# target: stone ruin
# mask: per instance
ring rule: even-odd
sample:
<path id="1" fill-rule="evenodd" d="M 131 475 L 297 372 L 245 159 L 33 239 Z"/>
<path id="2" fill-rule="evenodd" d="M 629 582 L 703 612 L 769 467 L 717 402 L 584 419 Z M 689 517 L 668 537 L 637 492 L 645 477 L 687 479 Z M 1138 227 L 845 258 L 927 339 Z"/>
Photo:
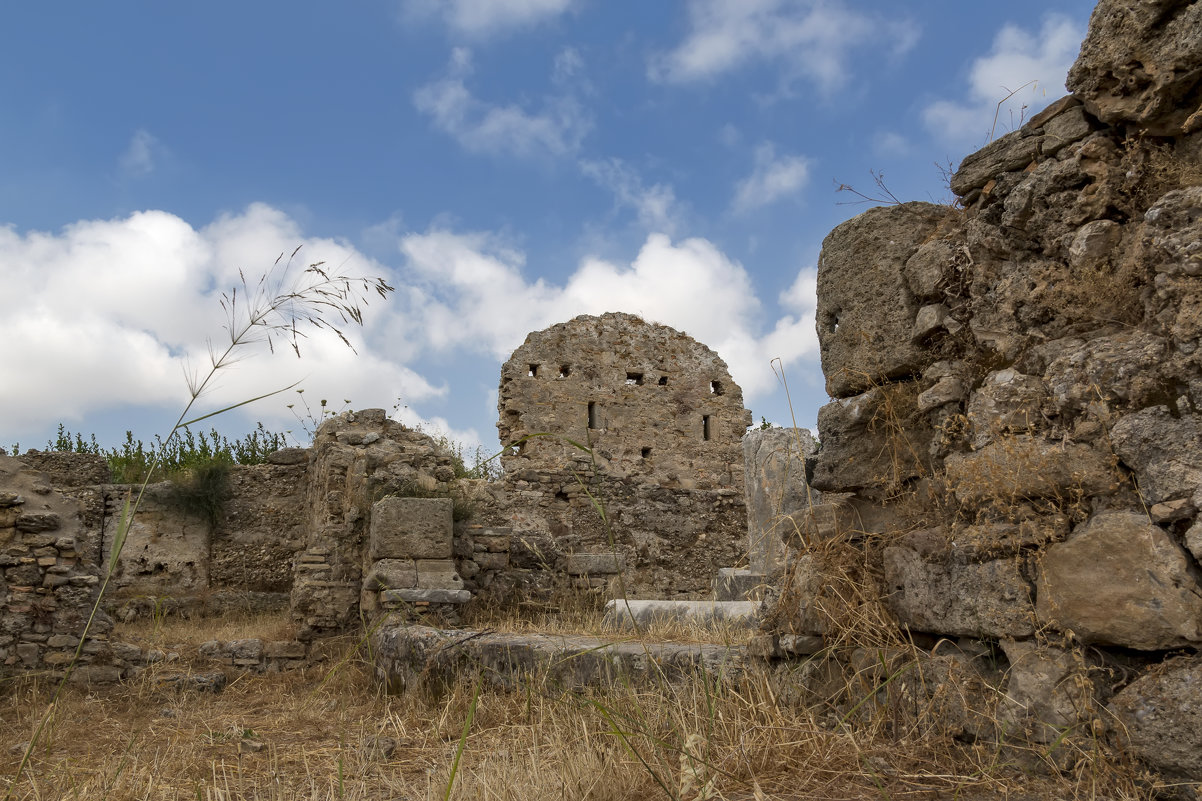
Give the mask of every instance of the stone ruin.
<path id="1" fill-rule="evenodd" d="M 624 571 L 626 588 L 633 595 L 696 597 L 709 594 L 716 571 L 745 557 L 742 545 L 745 524 L 741 438 L 751 420 L 740 390 L 719 355 L 682 332 L 628 314 L 610 313 L 599 317 L 586 315 L 529 335 L 501 369 L 498 433 L 508 447 L 501 457 L 506 478 L 482 502 L 483 518 L 512 529 L 515 537 L 540 551 L 545 562 L 559 563 L 582 584 L 602 587 L 615 573 Z M 594 499 L 607 506 L 614 524 L 608 530 L 594 506 Z"/>
<path id="2" fill-rule="evenodd" d="M 749 417 L 721 359 L 682 334 L 623 314 L 583 317 L 532 335 L 504 367 L 499 404 L 505 478 L 493 483 L 456 480 L 450 456 L 376 410 L 345 415 L 324 424 L 311 450 L 276 456 L 279 463 L 236 471 L 235 513 L 207 532 L 171 516 L 169 497 L 155 498 L 121 565 L 110 606 L 114 614 L 137 613 L 139 598 L 189 594 L 218 607 L 226 589 L 250 590 L 290 605 L 305 640 L 348 628 L 380 611 L 453 623 L 467 596 L 501 602 L 567 585 L 602 590 L 619 574 L 633 596 L 700 598 L 720 566 L 719 595 L 764 594 L 762 633 L 748 651 L 761 658 L 794 660 L 792 671 L 821 692 L 833 662 L 866 686 L 865 693 L 903 716 L 922 708 L 961 740 L 1041 742 L 1049 752 L 1081 735 L 1121 745 L 1169 780 L 1202 780 L 1202 318 L 1202 2 L 1102 0 L 1069 81 L 1072 94 L 964 160 L 951 182 L 957 206 L 916 203 L 873 209 L 836 228 L 822 245 L 817 312 L 822 364 L 832 402 L 819 412 L 820 447 L 800 430 L 754 431 L 738 444 Z M 9 668 L 61 668 L 77 645 L 81 611 L 91 606 L 120 494 L 85 460 L 29 453 L 19 461 L 0 458 L 0 534 L 4 603 L 0 616 L 0 656 Z M 137 655 L 109 641 L 103 616 L 82 653 L 95 678 L 116 678 L 137 667 Z M 231 664 L 271 668 L 298 662 L 304 644 L 254 642 L 209 649 Z M 613 527 L 601 525 L 589 495 L 603 499 Z M 922 669 L 904 676 L 899 661 L 918 655 Z M 464 503 L 475 516 L 455 520 Z"/>
<path id="3" fill-rule="evenodd" d="M 960 675 L 963 687 L 1002 687 L 1002 696 L 969 698 L 949 711 L 965 740 L 1026 737 L 1050 745 L 1075 736 L 1112 738 L 1172 779 L 1202 780 L 1202 376 L 1202 2 L 1100 2 L 1068 83 L 1072 93 L 966 159 L 951 179 L 956 207 L 914 203 L 873 209 L 838 227 L 824 240 L 818 278 L 817 326 L 830 403 L 818 413 L 821 446 L 812 475 L 822 501 L 788 537 L 789 566 L 758 648 L 771 655 L 804 654 L 839 643 L 878 644 L 899 632 L 932 650 L 924 669 L 932 676 Z M 932 708 L 940 703 L 934 683 L 909 689 Z M 879 638 L 848 624 L 875 619 Z"/>
<path id="4" fill-rule="evenodd" d="M 527 439 L 506 453 L 501 481 L 468 480 L 457 476 L 452 457 L 429 437 L 371 410 L 343 414 L 322 424 L 309 449 L 287 448 L 270 455 L 267 464 L 230 467 L 228 498 L 220 515 L 209 519 L 181 505 L 177 486 L 168 481 L 148 487 L 103 597 L 106 613 L 90 633 L 111 679 L 138 668 L 142 654 L 106 640 L 112 619 L 164 614 L 214 614 L 236 609 L 290 609 L 298 628 L 299 643 L 239 643 L 206 649 L 228 663 L 246 667 L 285 667 L 305 657 L 304 643 L 355 627 L 387 611 L 400 618 L 454 625 L 462 605 L 478 594 L 495 604 L 548 599 L 565 590 L 605 594 L 620 575 L 631 594 L 694 597 L 708 596 L 717 570 L 746 556 L 740 437 L 749 420 L 740 389 L 717 354 L 683 334 L 624 314 L 583 317 L 532 335 L 503 368 L 500 433 L 513 443 L 536 431 L 556 435 Z M 5 458 L 5 548 L 7 597 L 0 656 L 11 669 L 60 665 L 79 613 L 94 601 L 98 566 L 109 563 L 123 509 L 138 488 L 113 484 L 105 460 L 91 455 L 29 451 L 18 460 Z M 55 595 L 71 596 L 75 617 L 59 612 L 64 623 L 34 623 L 29 609 L 64 608 Z M 606 505 L 617 521 L 610 535 L 589 495 Z M 565 444 L 567 438 L 591 444 L 591 452 Z"/>

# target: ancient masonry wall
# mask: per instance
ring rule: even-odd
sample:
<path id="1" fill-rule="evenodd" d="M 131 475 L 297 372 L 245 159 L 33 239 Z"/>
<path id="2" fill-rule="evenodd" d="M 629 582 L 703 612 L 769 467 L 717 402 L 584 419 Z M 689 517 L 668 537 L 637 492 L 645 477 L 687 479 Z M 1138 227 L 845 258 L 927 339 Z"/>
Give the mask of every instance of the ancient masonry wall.
<path id="1" fill-rule="evenodd" d="M 818 331 L 830 402 L 819 414 L 820 451 L 812 482 L 825 496 L 809 527 L 793 538 L 789 579 L 772 614 L 776 650 L 811 650 L 844 637 L 851 590 L 874 586 L 886 600 L 878 618 L 927 643 L 944 637 L 965 646 L 956 658 L 965 675 L 986 670 L 980 654 L 1002 656 L 1006 692 L 993 722 L 1046 743 L 1075 730 L 1117 737 L 1165 775 L 1202 781 L 1202 568 L 1202 39 L 1202 3 L 1102 0 L 1068 82 L 1073 93 L 963 161 L 950 184 L 961 200 L 956 208 L 920 203 L 873 209 L 835 229 L 824 242 L 818 277 Z"/>
<path id="2" fill-rule="evenodd" d="M 620 312 L 597 316 L 584 315 L 530 335 L 501 368 L 498 430 L 502 443 L 513 446 L 503 454 L 504 484 L 480 500 L 485 521 L 511 528 L 517 540 L 545 542 L 551 549 L 543 557 L 552 564 L 566 554 L 612 552 L 622 557 L 630 592 L 660 596 L 708 594 L 717 569 L 737 562 L 746 555 L 741 439 L 751 421 L 740 390 L 719 355 L 682 332 Z M 608 527 L 593 504 L 598 499 L 610 513 Z"/>

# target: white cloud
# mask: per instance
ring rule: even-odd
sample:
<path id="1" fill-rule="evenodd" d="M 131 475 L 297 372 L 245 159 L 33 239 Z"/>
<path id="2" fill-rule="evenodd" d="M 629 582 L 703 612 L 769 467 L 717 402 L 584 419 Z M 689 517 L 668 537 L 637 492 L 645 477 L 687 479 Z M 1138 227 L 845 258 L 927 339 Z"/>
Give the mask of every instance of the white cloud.
<path id="1" fill-rule="evenodd" d="M 414 94 L 414 104 L 418 111 L 430 117 L 437 128 L 451 136 L 469 151 L 493 155 L 511 155 L 531 158 L 549 154 L 558 156 L 575 152 L 591 127 L 591 118 L 571 92 L 545 97 L 539 112 L 530 112 L 516 105 L 497 105 L 475 98 L 464 82 L 472 74 L 471 53 L 466 49 L 456 48 L 453 52 L 448 76 L 420 87 Z"/>
<path id="2" fill-rule="evenodd" d="M 224 216 L 205 228 L 195 229 L 176 216 L 160 211 L 140 212 L 121 219 L 78 222 L 56 233 L 21 233 L 0 227 L 0 269 L 6 277 L 6 289 L 24 300 L 0 317 L 0 340 L 20 344 L 6 352 L 6 362 L 16 380 L 0 382 L 0 418 L 14 437 L 63 421 L 77 421 L 107 408 L 131 404 L 181 409 L 188 398 L 185 370 L 208 371 L 208 339 L 220 350 L 227 344 L 219 295 L 237 285 L 242 267 L 252 287 L 278 254 L 305 245 L 298 259 L 325 259 L 328 266 L 343 266 L 348 273 L 387 276 L 387 271 L 339 241 L 304 237 L 291 219 L 270 207 L 256 204 L 240 214 Z M 366 330 L 350 325 L 343 330 L 359 353 L 358 357 L 333 337 L 316 331 L 301 342 L 303 358 L 298 361 L 287 346 L 270 355 L 264 347 L 244 349 L 245 362 L 222 372 L 201 405 L 207 411 L 302 381 L 313 395 L 353 399 L 357 407 L 388 405 L 398 395 L 418 401 L 444 391 L 369 343 L 373 328 L 381 324 L 389 305 L 376 302 L 365 310 Z M 246 414 L 281 427 L 294 427 L 279 399 L 254 406 Z M 248 300 L 239 289 L 238 304 Z"/>
<path id="3" fill-rule="evenodd" d="M 156 153 L 161 150 L 161 146 L 156 138 L 144 129 L 138 129 L 133 135 L 128 146 L 119 159 L 119 165 L 125 174 L 132 177 L 142 177 L 148 175 L 156 169 Z"/>
<path id="4" fill-rule="evenodd" d="M 402 10 L 410 16 L 425 17 L 435 15 L 440 16 L 446 25 L 459 34 L 475 38 L 484 38 L 542 22 L 563 14 L 574 5 L 574 0 L 404 0 Z"/>
<path id="5" fill-rule="evenodd" d="M 775 384 L 768 361 L 777 356 L 789 363 L 816 351 L 812 281 L 807 271 L 780 301 L 789 312 L 766 334 L 760 335 L 762 310 L 745 269 L 705 239 L 695 238 L 674 242 L 661 232 L 649 235 L 636 257 L 627 265 L 586 257 L 562 286 L 554 286 L 540 279 L 530 283 L 522 277 L 523 257 L 483 234 L 457 234 L 446 230 L 405 236 L 400 244 L 415 278 L 424 285 L 423 303 L 411 307 L 410 326 L 430 332 L 432 345 L 445 349 L 466 348 L 484 351 L 504 361 L 529 333 L 581 314 L 625 311 L 684 330 L 725 357 L 735 378 L 749 396 L 769 391 Z"/>
<path id="6" fill-rule="evenodd" d="M 966 98 L 957 101 L 942 100 L 929 104 L 923 111 L 923 119 L 927 129 L 951 143 L 967 147 L 975 147 L 1020 126 L 1021 122 L 1066 92 L 1064 82 L 1068 71 L 1076 57 L 1085 32 L 1080 24 L 1062 15 L 1049 15 L 1037 33 L 1012 24 L 1005 25 L 995 38 L 989 55 L 976 59 L 970 70 Z"/>
<path id="7" fill-rule="evenodd" d="M 562 284 L 524 278 L 525 255 L 496 236 L 436 230 L 402 235 L 397 241 L 404 264 L 397 270 L 368 258 L 346 242 L 308 236 L 292 218 L 268 205 L 256 204 L 197 229 L 166 211 L 147 211 L 112 220 L 82 221 L 57 232 L 27 232 L 0 226 L 0 270 L 13 297 L 23 298 L 0 316 L 0 340 L 13 344 L 4 355 L 11 380 L 0 382 L 0 437 L 25 441 L 61 421 L 72 425 L 123 406 L 177 412 L 187 400 L 186 368 L 208 368 L 208 341 L 224 348 L 220 296 L 237 285 L 242 268 L 253 290 L 278 253 L 287 257 L 299 243 L 298 268 L 318 259 L 349 274 L 386 277 L 398 290 L 386 301 L 374 299 L 365 310 L 365 326 L 343 328 L 357 355 L 331 336 L 316 332 L 302 341 L 299 361 L 282 340 L 272 355 L 263 346 L 243 350 L 244 360 L 222 373 L 200 408 L 209 411 L 301 381 L 308 399 L 350 400 L 353 408 L 392 407 L 400 398 L 402 421 L 445 432 L 473 448 L 493 421 L 454 431 L 445 419 L 421 411 L 449 399 L 449 376 L 423 377 L 412 366 L 417 358 L 449 365 L 480 354 L 504 361 L 529 333 L 586 312 L 627 311 L 683 330 L 720 352 L 750 399 L 776 386 L 768 361 L 777 356 L 790 363 L 815 353 L 812 270 L 803 272 L 779 301 L 784 316 L 769 323 L 745 269 L 705 238 L 673 240 L 663 233 L 652 233 L 628 263 L 586 257 Z M 234 413 L 244 424 L 262 420 L 271 430 L 300 429 L 286 407 L 296 396 L 287 392 Z M 496 387 L 492 371 L 476 380 L 460 375 L 459 386 Z M 238 305 L 248 301 L 239 288 Z"/>
<path id="8" fill-rule="evenodd" d="M 854 49 L 870 46 L 880 50 L 880 42 L 886 42 L 885 51 L 898 55 L 911 49 L 918 40 L 918 28 L 905 21 L 885 21 L 839 5 L 813 0 L 691 0 L 688 8 L 689 30 L 685 39 L 672 50 L 654 57 L 648 70 L 651 77 L 662 82 L 679 83 L 711 79 L 759 60 L 781 65 L 789 82 L 802 77 L 826 92 L 839 88 L 848 79 L 850 55 Z"/>
<path id="9" fill-rule="evenodd" d="M 765 142 L 757 147 L 754 156 L 754 168 L 752 174 L 737 185 L 732 208 L 738 213 L 744 213 L 770 204 L 799 192 L 807 183 L 809 175 L 809 163 L 806 158 L 794 155 L 777 155 L 773 143 Z"/>
<path id="10" fill-rule="evenodd" d="M 580 166 L 582 173 L 613 193 L 618 204 L 633 209 L 641 226 L 647 231 L 674 234 L 678 226 L 681 211 L 673 189 L 670 185 L 657 183 L 649 187 L 645 187 L 637 172 L 618 158 L 599 161 L 581 161 Z"/>

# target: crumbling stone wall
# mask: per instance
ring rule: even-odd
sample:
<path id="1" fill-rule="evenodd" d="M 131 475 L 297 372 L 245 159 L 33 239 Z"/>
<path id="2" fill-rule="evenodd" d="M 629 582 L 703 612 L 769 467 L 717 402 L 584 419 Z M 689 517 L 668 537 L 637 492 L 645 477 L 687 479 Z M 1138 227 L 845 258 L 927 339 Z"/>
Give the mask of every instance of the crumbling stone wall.
<path id="1" fill-rule="evenodd" d="M 96 566 L 76 549 L 82 532 L 82 504 L 53 489 L 47 474 L 34 470 L 23 462 L 0 454 L 0 666 L 0 676 L 19 670 L 62 671 L 72 661 L 89 615 L 97 597 L 100 581 Z M 122 675 L 107 641 L 112 619 L 100 611 L 93 624 L 89 643 L 84 644 L 76 674 L 79 679 L 115 679 Z"/>
<path id="2" fill-rule="evenodd" d="M 656 596 L 708 594 L 716 570 L 745 556 L 741 439 L 750 421 L 740 390 L 718 354 L 683 333 L 621 312 L 584 316 L 530 334 L 501 369 L 498 430 L 503 443 L 514 445 L 501 456 L 506 475 L 500 487 L 485 488 L 480 501 L 482 523 L 511 527 L 515 543 L 532 543 L 544 565 L 563 571 L 567 554 L 617 551 L 622 557 L 629 591 Z M 588 494 L 606 505 L 610 523 L 608 530 Z M 530 561 L 525 553 L 514 553 L 514 566 Z"/>
<path id="3" fill-rule="evenodd" d="M 451 456 L 437 447 L 430 437 L 387 418 L 382 408 L 341 414 L 323 423 L 316 433 L 309 464 L 304 508 L 306 544 L 292 562 L 291 610 L 303 640 L 342 631 L 358 622 L 366 579 L 372 579 L 371 590 L 412 589 L 417 585 L 420 567 L 451 582 L 450 500 L 450 483 L 455 479 Z M 396 540 L 405 537 L 394 527 L 373 529 L 373 511 L 383 502 L 382 512 L 395 518 L 397 526 L 409 524 L 404 515 L 392 509 L 387 499 L 397 495 L 402 500 L 435 500 L 439 494 L 446 500 L 445 535 L 425 544 L 442 550 L 412 553 L 407 561 L 393 548 Z M 428 533 L 442 532 L 431 519 L 417 522 Z M 395 564 L 379 565 L 381 560 L 393 560 Z M 385 550 L 382 540 L 393 540 Z"/>
<path id="4" fill-rule="evenodd" d="M 1173 776 L 1202 781 L 1202 726 L 1194 710 L 1202 707 L 1202 569 L 1202 11 L 1202 2 L 1102 0 L 1069 80 L 1073 93 L 963 161 L 950 184 L 961 200 L 956 208 L 917 203 L 874 209 L 836 228 L 825 240 L 819 267 L 817 325 L 830 403 L 819 412 L 820 452 L 812 481 L 827 500 L 797 548 L 773 625 L 778 636 L 837 639 L 827 576 L 831 538 L 860 553 L 860 586 L 873 585 L 885 597 L 882 619 L 917 636 L 975 639 L 998 645 L 1009 665 L 1000 717 L 1012 730 L 1046 742 L 1083 723 L 1127 741 L 1149 763 Z M 1169 687 L 1186 695 L 1170 708 L 1159 704 Z M 1169 653 L 1189 656 L 1159 665 Z"/>

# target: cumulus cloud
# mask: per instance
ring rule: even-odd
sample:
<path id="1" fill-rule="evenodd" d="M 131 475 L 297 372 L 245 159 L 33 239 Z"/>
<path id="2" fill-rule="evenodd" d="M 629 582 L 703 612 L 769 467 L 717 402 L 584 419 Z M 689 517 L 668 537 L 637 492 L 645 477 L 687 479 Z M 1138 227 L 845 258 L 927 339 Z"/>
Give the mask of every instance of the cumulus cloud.
<path id="1" fill-rule="evenodd" d="M 620 159 L 612 158 L 607 160 L 587 160 L 580 163 L 582 173 L 613 194 L 617 204 L 633 209 L 640 225 L 648 231 L 675 234 L 681 211 L 673 189 L 670 185 L 657 183 L 649 187 L 645 186 L 637 172 Z"/>
<path id="2" fill-rule="evenodd" d="M 900 55 L 913 47 L 918 38 L 918 28 L 907 21 L 888 21 L 836 4 L 812 0 L 690 0 L 688 8 L 688 34 L 675 48 L 652 59 L 648 74 L 655 80 L 674 84 L 711 79 L 760 60 L 781 66 L 788 80 L 805 79 L 826 93 L 841 87 L 849 77 L 851 52 L 869 46 L 879 49 L 883 41 L 886 51 Z"/>
<path id="3" fill-rule="evenodd" d="M 9 291 L 24 300 L 0 317 L 0 340 L 20 344 L 5 355 L 11 370 L 20 380 L 0 382 L 0 405 L 5 426 L 16 436 L 63 421 L 77 421 L 105 409 L 128 404 L 181 408 L 188 395 L 186 373 L 208 371 L 210 343 L 220 351 L 228 341 L 218 298 L 239 284 L 238 268 L 244 269 L 252 290 L 275 256 L 304 245 L 298 258 L 325 259 L 328 266 L 342 266 L 349 274 L 388 275 L 387 270 L 340 242 L 303 236 L 294 222 L 280 211 L 258 204 L 199 229 L 164 211 L 148 211 L 113 220 L 78 222 L 58 232 L 22 232 L 0 227 L 0 258 Z M 379 324 L 385 304 L 365 310 L 366 330 L 350 325 L 344 331 L 359 353 L 358 357 L 334 338 L 317 332 L 301 342 L 303 357 L 299 362 L 287 347 L 272 355 L 263 347 L 241 350 L 247 360 L 222 373 L 201 404 L 211 410 L 301 381 L 316 396 L 354 399 L 357 405 L 385 405 L 399 395 L 419 401 L 444 391 L 402 364 L 392 362 L 369 344 L 373 326 Z M 273 415 L 254 408 L 255 419 L 290 424 L 280 401 Z M 239 303 L 248 300 L 239 290 Z"/>
<path id="4" fill-rule="evenodd" d="M 119 164 L 124 174 L 133 177 L 142 177 L 148 175 L 156 169 L 156 153 L 161 150 L 161 146 L 157 139 L 147 131 L 139 128 L 133 135 L 128 146 L 119 159 Z"/>
<path id="5" fill-rule="evenodd" d="M 531 282 L 522 277 L 523 256 L 486 235 L 438 230 L 404 237 L 400 245 L 414 279 L 423 285 L 422 303 L 411 310 L 410 326 L 431 332 L 431 345 L 444 349 L 466 348 L 483 350 L 500 360 L 506 359 L 529 332 L 581 314 L 626 311 L 683 330 L 721 353 L 749 397 L 772 389 L 774 380 L 768 362 L 776 356 L 790 362 L 815 352 L 813 282 L 803 270 L 796 285 L 780 301 L 788 312 L 766 333 L 761 333 L 763 312 L 745 269 L 704 238 L 693 238 L 675 242 L 663 233 L 651 233 L 632 262 L 624 264 L 586 257 L 561 287 L 541 279 Z"/>
<path id="6" fill-rule="evenodd" d="M 473 70 L 470 51 L 457 47 L 452 54 L 448 76 L 420 87 L 412 98 L 418 111 L 430 117 L 436 127 L 453 138 L 471 152 L 493 155 L 510 155 L 529 158 L 550 154 L 559 156 L 575 152 L 591 127 L 591 118 L 571 91 L 545 97 L 538 111 L 529 111 L 517 105 L 500 105 L 481 100 L 472 94 L 465 83 Z"/>
<path id="7" fill-rule="evenodd" d="M 744 213 L 776 202 L 800 191 L 809 179 L 809 163 L 806 158 L 795 155 L 777 155 L 773 143 L 765 142 L 757 147 L 754 156 L 754 168 L 751 174 L 737 185 L 732 208 L 738 213 Z"/>
<path id="8" fill-rule="evenodd" d="M 923 111 L 923 120 L 927 128 L 950 143 L 966 147 L 979 146 L 994 137 L 1019 127 L 1021 122 L 1066 92 L 1064 84 L 1067 73 L 1078 53 L 1085 32 L 1083 24 L 1061 15 L 1049 15 L 1037 33 L 1013 24 L 1005 25 L 995 37 L 990 53 L 975 60 L 969 72 L 969 80 L 965 98 L 958 100 L 939 100 L 928 105 Z"/>
<path id="9" fill-rule="evenodd" d="M 301 269 L 314 259 L 352 275 L 382 276 L 398 288 L 394 296 L 365 308 L 364 325 L 343 328 L 357 354 L 319 330 L 301 341 L 301 360 L 280 340 L 274 355 L 261 346 L 240 351 L 243 360 L 224 372 L 200 403 L 205 412 L 300 382 L 311 405 L 325 397 L 336 407 L 348 399 L 355 408 L 391 407 L 400 399 L 399 420 L 446 433 L 474 448 L 493 422 L 490 414 L 476 427 L 452 424 L 429 411 L 450 400 L 449 380 L 489 388 L 495 386 L 494 367 L 478 381 L 414 366 L 506 359 L 528 333 L 580 314 L 625 310 L 685 331 L 720 352 L 750 399 L 774 388 L 771 358 L 792 362 L 815 353 L 813 270 L 801 270 L 794 284 L 779 298 L 780 318 L 769 322 L 744 267 L 703 237 L 678 240 L 653 232 L 628 262 L 585 257 L 562 283 L 524 277 L 525 254 L 494 234 L 437 230 L 398 236 L 400 264 L 392 266 L 369 258 L 346 241 L 308 236 L 286 213 L 259 203 L 198 228 L 163 211 L 147 211 L 112 220 L 82 221 L 56 232 L 23 232 L 0 226 L 0 266 L 13 297 L 23 298 L 0 316 L 0 341 L 14 344 L 5 353 L 8 374 L 20 379 L 0 382 L 0 437 L 26 441 L 58 422 L 78 423 L 110 410 L 132 407 L 179 412 L 188 397 L 186 373 L 208 370 L 210 345 L 220 350 L 227 342 L 219 299 L 247 277 L 252 295 L 261 274 L 270 274 L 273 258 L 302 246 L 295 265 Z M 300 428 L 285 405 L 297 399 L 290 391 L 235 413 L 243 426 L 260 420 L 274 430 Z M 238 305 L 248 301 L 239 288 Z"/>
<path id="10" fill-rule="evenodd" d="M 556 17 L 566 12 L 575 4 L 573 0 L 404 0 L 401 7 L 407 15 L 418 17 L 438 16 L 455 33 L 474 38 L 485 38 L 542 22 Z"/>

